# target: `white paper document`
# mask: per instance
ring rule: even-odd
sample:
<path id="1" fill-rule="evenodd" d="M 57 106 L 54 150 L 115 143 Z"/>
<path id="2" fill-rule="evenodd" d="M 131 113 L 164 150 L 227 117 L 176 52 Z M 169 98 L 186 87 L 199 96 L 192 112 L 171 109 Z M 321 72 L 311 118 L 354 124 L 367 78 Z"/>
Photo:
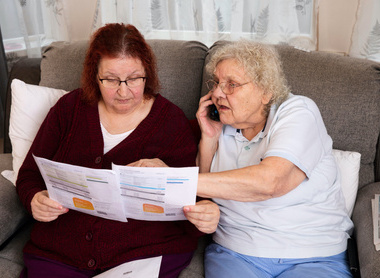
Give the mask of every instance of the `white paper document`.
<path id="1" fill-rule="evenodd" d="M 380 249 L 380 194 L 375 194 L 375 198 L 371 200 L 372 204 L 372 208 L 373 226 L 373 238 L 376 251 L 379 251 Z"/>
<path id="2" fill-rule="evenodd" d="M 138 260 L 122 264 L 103 273 L 93 277 L 96 278 L 116 278 L 120 277 L 127 278 L 159 278 L 159 272 L 161 264 L 162 256 L 158 256 L 160 257 L 156 257 Z"/>
<path id="3" fill-rule="evenodd" d="M 34 156 L 46 185 L 50 198 L 58 202 L 65 207 L 93 215 L 113 220 L 127 222 L 127 218 L 142 220 L 161 221 L 185 220 L 182 206 L 195 204 L 198 175 L 198 167 L 184 167 L 180 168 L 162 167 L 134 167 L 113 165 L 111 170 L 90 168 L 65 164 Z"/>

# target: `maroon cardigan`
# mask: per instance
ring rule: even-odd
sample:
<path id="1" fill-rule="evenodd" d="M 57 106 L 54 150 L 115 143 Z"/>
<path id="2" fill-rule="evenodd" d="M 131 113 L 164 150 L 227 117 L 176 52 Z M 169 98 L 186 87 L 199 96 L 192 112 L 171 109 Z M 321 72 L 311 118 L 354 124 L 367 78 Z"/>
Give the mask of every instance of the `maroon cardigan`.
<path id="1" fill-rule="evenodd" d="M 51 110 L 42 125 L 20 170 L 16 185 L 19 196 L 26 209 L 31 213 L 31 200 L 36 193 L 46 188 L 32 154 L 52 160 L 86 167 L 102 169 L 111 169 L 111 163 L 124 165 L 143 158 L 159 158 L 172 167 L 194 166 L 197 149 L 195 140 L 188 120 L 180 109 L 160 95 L 157 96 L 149 114 L 127 138 L 107 153 L 103 154 L 103 140 L 97 106 L 86 105 L 81 99 L 81 90 L 77 89 L 61 98 Z M 195 250 L 200 233 L 189 221 L 173 221 L 169 222 L 153 221 L 142 221 L 130 219 L 125 223 L 105 219 L 70 210 L 69 212 L 48 223 L 36 222 L 31 233 L 31 238 L 24 248 L 24 252 L 60 261 L 67 264 L 86 269 L 105 269 L 136 258 L 166 254 L 187 253 Z"/>

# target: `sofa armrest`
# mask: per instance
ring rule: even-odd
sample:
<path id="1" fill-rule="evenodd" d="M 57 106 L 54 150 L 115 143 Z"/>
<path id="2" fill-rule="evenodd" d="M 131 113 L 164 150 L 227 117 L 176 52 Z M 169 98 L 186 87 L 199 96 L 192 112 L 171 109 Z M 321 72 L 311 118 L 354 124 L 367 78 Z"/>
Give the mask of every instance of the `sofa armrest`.
<path id="1" fill-rule="evenodd" d="M 355 236 L 357 243 L 358 254 L 359 260 L 361 277 L 371 278 L 380 277 L 380 251 L 376 251 L 373 241 L 373 225 L 372 214 L 371 199 L 373 199 L 375 195 L 380 193 L 380 182 L 369 184 L 361 188 L 358 192 L 352 219 L 353 219 L 355 227 Z"/>
<path id="2" fill-rule="evenodd" d="M 2 176 L 0 178 L 0 221 L 1 225 L 0 234 L 0 251 L 3 247 L 12 236 L 30 217 L 22 205 L 17 195 L 15 187 L 12 183 L 7 180 Z M 12 169 L 12 158 L 11 154 L 0 154 L 0 173 L 4 170 L 8 170 Z"/>

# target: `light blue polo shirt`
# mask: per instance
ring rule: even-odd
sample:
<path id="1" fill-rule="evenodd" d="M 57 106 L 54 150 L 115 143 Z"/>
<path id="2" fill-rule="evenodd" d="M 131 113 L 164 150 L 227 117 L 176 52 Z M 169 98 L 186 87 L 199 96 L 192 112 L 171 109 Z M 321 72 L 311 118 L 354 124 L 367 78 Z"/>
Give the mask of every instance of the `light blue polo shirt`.
<path id="1" fill-rule="evenodd" d="M 348 234 L 354 225 L 345 211 L 345 205 L 340 183 L 340 176 L 332 152 L 332 141 L 327 132 L 318 108 L 312 100 L 307 97 L 292 95 L 286 101 L 278 107 L 272 105 L 265 128 L 256 137 L 249 141 L 244 137 L 240 131 L 226 124 L 219 139 L 219 147 L 214 156 L 211 168 L 211 172 L 230 170 L 258 164 L 263 159 L 270 156 L 282 157 L 290 161 L 302 170 L 308 176 L 299 186 L 285 195 L 280 197 L 258 202 L 242 202 L 218 199 L 213 200 L 220 205 L 221 216 L 218 228 L 213 238 L 218 243 L 236 252 L 251 256 L 274 258 L 303 258 L 336 255 L 346 250 Z"/>

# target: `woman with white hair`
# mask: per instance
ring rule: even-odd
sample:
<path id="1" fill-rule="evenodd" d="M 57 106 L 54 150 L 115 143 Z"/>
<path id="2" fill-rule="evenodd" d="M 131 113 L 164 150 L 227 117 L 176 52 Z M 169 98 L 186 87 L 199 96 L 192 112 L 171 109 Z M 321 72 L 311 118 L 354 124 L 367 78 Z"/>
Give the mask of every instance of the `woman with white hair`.
<path id="1" fill-rule="evenodd" d="M 306 97 L 291 94 L 282 70 L 280 60 L 274 48 L 267 45 L 245 41 L 239 41 L 221 46 L 211 58 L 206 70 L 213 78 L 207 82 L 209 93 L 201 99 L 197 115 L 202 134 L 199 146 L 197 161 L 200 168 L 198 187 L 199 196 L 213 199 L 220 207 L 220 220 L 211 245 L 207 247 L 205 255 L 206 277 L 351 277 L 346 258 L 347 239 L 353 224 L 346 212 L 337 165 L 332 154 L 332 139 L 328 134 L 318 108 L 312 100 Z M 210 106 L 215 104 L 220 120 L 212 120 L 209 115 Z"/>

